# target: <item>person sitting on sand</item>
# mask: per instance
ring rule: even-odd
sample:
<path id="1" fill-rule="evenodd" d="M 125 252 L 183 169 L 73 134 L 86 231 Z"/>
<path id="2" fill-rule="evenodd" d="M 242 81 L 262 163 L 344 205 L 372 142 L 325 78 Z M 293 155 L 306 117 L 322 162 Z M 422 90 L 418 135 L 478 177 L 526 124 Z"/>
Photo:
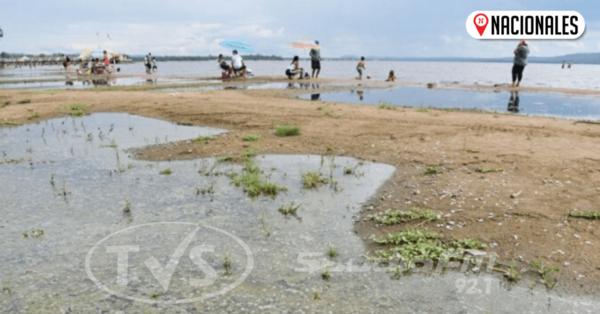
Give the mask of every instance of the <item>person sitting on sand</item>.
<path id="1" fill-rule="evenodd" d="M 364 70 L 365 72 L 366 67 L 365 66 L 365 59 L 363 55 L 357 65 L 356 70 L 358 71 L 359 75 L 360 76 L 356 79 L 361 79 L 362 81 L 362 77 Z"/>
<path id="2" fill-rule="evenodd" d="M 385 80 L 388 82 L 394 82 L 396 79 L 396 77 L 393 70 L 392 69 L 389 73 L 388 78 Z"/>
<path id="3" fill-rule="evenodd" d="M 246 67 L 244 62 L 241 56 L 239 55 L 238 54 L 237 50 L 233 50 L 232 62 L 231 62 L 233 70 L 233 71 L 236 75 L 240 75 L 244 77 L 246 76 Z"/>
<path id="4" fill-rule="evenodd" d="M 290 80 L 294 78 L 294 76 L 299 75 L 300 80 L 301 79 L 303 78 L 303 70 L 304 69 L 299 66 L 299 58 L 298 56 L 294 56 L 293 60 L 290 64 L 286 70 L 285 74 L 287 75 Z"/>
<path id="5" fill-rule="evenodd" d="M 518 87 L 522 78 L 523 71 L 527 63 L 527 58 L 529 53 L 529 49 L 526 42 L 522 39 L 517 47 L 514 51 L 515 56 L 514 59 L 514 64 L 512 70 L 512 87 Z"/>
<path id="6" fill-rule="evenodd" d="M 219 54 L 217 61 L 217 62 L 219 66 L 222 71 L 222 78 L 230 78 L 233 73 L 233 69 L 232 68 L 224 59 L 223 55 L 221 54 Z"/>

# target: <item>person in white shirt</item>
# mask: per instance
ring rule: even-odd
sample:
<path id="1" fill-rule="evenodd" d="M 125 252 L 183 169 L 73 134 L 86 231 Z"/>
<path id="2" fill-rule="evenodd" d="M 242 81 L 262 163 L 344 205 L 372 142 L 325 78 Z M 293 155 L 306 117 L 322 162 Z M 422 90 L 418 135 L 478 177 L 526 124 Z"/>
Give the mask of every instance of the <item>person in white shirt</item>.
<path id="1" fill-rule="evenodd" d="M 237 50 L 233 50 L 232 65 L 233 70 L 236 75 L 237 75 L 241 72 L 241 75 L 245 77 L 246 75 L 246 67 L 242 58 L 238 53 Z"/>

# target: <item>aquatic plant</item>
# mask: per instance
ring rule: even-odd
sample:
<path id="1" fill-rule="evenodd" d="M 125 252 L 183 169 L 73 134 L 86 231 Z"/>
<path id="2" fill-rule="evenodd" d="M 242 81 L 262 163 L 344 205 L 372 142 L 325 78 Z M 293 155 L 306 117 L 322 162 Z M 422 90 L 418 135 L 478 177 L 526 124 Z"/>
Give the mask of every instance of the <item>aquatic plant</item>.
<path id="1" fill-rule="evenodd" d="M 309 189 L 316 188 L 321 185 L 326 184 L 330 181 L 329 180 L 323 176 L 321 172 L 313 172 L 309 171 L 301 174 L 303 184 L 304 188 Z"/>
<path id="2" fill-rule="evenodd" d="M 300 135 L 300 128 L 296 126 L 290 125 L 283 125 L 278 127 L 277 128 L 275 134 L 280 137 L 295 136 Z"/>
<path id="3" fill-rule="evenodd" d="M 259 167 L 255 165 L 252 159 L 247 159 L 242 174 L 234 173 L 229 174 L 229 177 L 234 184 L 235 185 L 242 188 L 251 197 L 256 197 L 262 194 L 274 198 L 280 192 L 288 191 L 286 187 L 281 187 L 274 183 L 261 179 L 261 171 Z"/>
<path id="4" fill-rule="evenodd" d="M 476 168 L 475 171 L 480 173 L 497 172 L 502 172 L 503 170 L 503 168 L 501 167 L 494 168 L 484 167 L 479 167 L 481 168 Z"/>
<path id="5" fill-rule="evenodd" d="M 322 279 L 327 280 L 329 280 L 331 276 L 328 266 L 322 273 L 321 275 Z"/>
<path id="6" fill-rule="evenodd" d="M 410 221 L 415 220 L 437 220 L 438 216 L 436 212 L 431 209 L 426 209 L 414 207 L 410 211 L 396 210 L 390 210 L 386 211 L 383 215 L 375 215 L 374 218 L 376 222 L 388 225 L 393 225 Z"/>
<path id="7" fill-rule="evenodd" d="M 600 211 L 596 210 L 593 210 L 589 211 L 569 211 L 568 216 L 574 218 L 582 218 L 587 219 L 596 220 L 600 219 Z"/>
<path id="8" fill-rule="evenodd" d="M 345 167 L 347 168 L 344 168 L 344 174 L 346 175 L 350 175 L 354 173 L 354 168 L 349 167 Z"/>
<path id="9" fill-rule="evenodd" d="M 243 135 L 242 140 L 245 141 L 251 142 L 255 142 L 260 140 L 260 135 L 252 133 L 247 134 Z"/>
<path id="10" fill-rule="evenodd" d="M 312 293 L 313 300 L 319 300 L 321 299 L 320 292 L 318 290 L 314 289 Z"/>
<path id="11" fill-rule="evenodd" d="M 232 261 L 229 253 L 226 253 L 224 256 L 223 261 L 223 265 L 225 270 L 225 274 L 228 275 L 230 274 L 232 267 Z"/>
<path id="12" fill-rule="evenodd" d="M 125 199 L 125 207 L 123 209 L 123 213 L 128 216 L 132 215 L 131 214 L 131 204 L 129 200 Z"/>
<path id="13" fill-rule="evenodd" d="M 265 233 L 267 237 L 270 237 L 271 233 L 272 226 L 269 223 L 268 218 L 265 212 L 263 210 L 259 219 L 261 224 L 260 225 L 261 228 Z"/>
<path id="14" fill-rule="evenodd" d="M 164 175 L 171 175 L 172 173 L 171 169 L 169 168 L 168 168 L 161 170 L 159 173 L 159 174 Z"/>
<path id="15" fill-rule="evenodd" d="M 337 257 L 338 253 L 336 248 L 334 247 L 331 248 L 330 247 L 327 253 L 331 258 L 333 258 Z"/>
<path id="16" fill-rule="evenodd" d="M 158 299 L 158 294 L 155 292 L 154 291 L 151 295 L 151 299 L 155 300 Z"/>
<path id="17" fill-rule="evenodd" d="M 300 206 L 301 205 L 295 205 L 295 203 L 293 201 L 291 204 L 287 205 L 282 205 L 278 210 L 280 213 L 287 217 L 289 215 L 296 216 L 297 218 L 297 211 Z"/>
<path id="18" fill-rule="evenodd" d="M 444 170 L 436 166 L 430 166 L 432 167 L 428 167 L 424 170 L 424 174 L 428 175 L 431 174 L 441 174 L 443 171 Z"/>
<path id="19" fill-rule="evenodd" d="M 42 229 L 36 229 L 32 228 L 31 231 L 28 232 L 28 231 L 23 232 L 23 237 L 26 238 L 30 237 L 34 238 L 38 238 L 43 236 L 44 234 L 44 230 Z"/>

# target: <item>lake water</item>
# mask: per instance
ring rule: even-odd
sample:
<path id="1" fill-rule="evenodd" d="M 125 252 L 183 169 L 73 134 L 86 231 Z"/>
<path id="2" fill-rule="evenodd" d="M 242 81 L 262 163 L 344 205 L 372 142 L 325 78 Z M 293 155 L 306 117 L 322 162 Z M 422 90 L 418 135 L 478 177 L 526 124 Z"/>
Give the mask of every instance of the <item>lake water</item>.
<path id="1" fill-rule="evenodd" d="M 403 106 L 446 109 L 453 108 L 482 110 L 500 112 L 509 112 L 527 115 L 561 117 L 573 119 L 600 120 L 600 97 L 572 96 L 531 92 L 490 92 L 442 89 L 428 89 L 421 87 L 396 87 L 388 89 L 358 89 L 347 91 L 331 92 L 316 94 L 307 94 L 300 97 L 304 99 L 308 99 L 316 101 L 354 103 L 358 104 L 375 105 L 383 103 L 399 107 Z"/>
<path id="2" fill-rule="evenodd" d="M 456 83 L 489 85 L 510 83 L 512 63 L 438 62 L 366 61 L 367 70 L 366 74 L 377 80 L 382 80 L 386 78 L 390 70 L 394 70 L 398 80 L 425 83 L 431 82 L 440 83 Z M 600 88 L 600 65 L 575 64 L 571 69 L 562 69 L 560 64 L 534 64 L 529 65 L 525 68 L 523 86 L 563 87 L 567 88 L 590 89 L 594 90 Z M 165 79 L 178 80 L 190 80 L 209 77 L 219 76 L 220 72 L 215 61 L 189 61 L 187 62 L 159 62 L 157 75 L 162 83 Z M 15 69 L 0 69 L 0 88 L 15 88 L 19 86 L 1 84 L 4 80 L 53 78 L 60 79 L 65 77 L 61 67 L 39 67 L 32 69 L 27 68 Z M 338 78 L 350 78 L 358 76 L 355 69 L 357 61 L 326 61 L 322 62 L 321 77 Z M 247 61 L 247 66 L 252 69 L 255 75 L 280 76 L 284 79 L 284 72 L 290 61 Z M 116 65 L 121 69 L 121 73 L 131 75 L 144 75 L 144 67 L 142 62 L 137 63 Z M 120 79 L 116 82 L 123 85 L 144 84 L 145 80 L 140 79 L 129 81 Z M 309 70 L 310 61 L 301 61 L 301 66 Z M 48 88 L 65 88 L 64 83 L 59 86 L 49 86 Z"/>

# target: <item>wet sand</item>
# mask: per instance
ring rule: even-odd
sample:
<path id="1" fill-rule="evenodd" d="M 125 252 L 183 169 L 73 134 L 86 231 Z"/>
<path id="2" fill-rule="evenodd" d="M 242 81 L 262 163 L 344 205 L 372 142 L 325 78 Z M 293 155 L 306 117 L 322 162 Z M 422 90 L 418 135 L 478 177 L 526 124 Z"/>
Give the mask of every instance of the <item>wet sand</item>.
<path id="1" fill-rule="evenodd" d="M 594 295 L 600 282 L 600 270 L 596 264 L 600 237 L 597 233 L 598 221 L 568 218 L 568 210 L 596 210 L 600 199 L 600 125 L 578 123 L 562 119 L 529 117 L 503 114 L 431 110 L 424 112 L 408 108 L 389 110 L 368 106 L 303 101 L 291 98 L 298 90 L 239 90 L 180 92 L 175 93 L 145 91 L 141 86 L 139 91 L 114 90 L 48 91 L 0 91 L 0 105 L 11 101 L 0 109 L 0 124 L 28 123 L 68 114 L 62 107 L 72 103 L 88 104 L 87 112 L 124 112 L 186 124 L 224 128 L 230 131 L 201 148 L 197 143 L 183 142 L 148 148 L 136 157 L 149 160 L 190 159 L 240 153 L 250 145 L 240 139 L 246 133 L 260 133 L 260 153 L 306 154 L 331 154 L 355 157 L 390 164 L 398 169 L 395 175 L 365 207 L 354 229 L 370 246 L 369 235 L 405 229 L 406 225 L 382 227 L 367 218 L 371 215 L 390 209 L 409 209 L 413 206 L 433 208 L 443 215 L 442 221 L 423 223 L 419 227 L 436 231 L 448 236 L 477 238 L 498 245 L 487 250 L 499 254 L 502 264 L 515 260 L 524 268 L 534 259 L 543 258 L 547 263 L 560 265 L 558 289 Z M 284 124 L 298 125 L 303 132 L 298 137 L 280 138 L 274 135 L 274 127 Z M 519 90 L 597 96 L 599 91 L 528 87 Z M 323 80 L 319 83 L 337 85 L 326 88 L 341 89 L 356 84 L 356 80 Z M 506 87 L 451 85 L 436 87 L 492 90 Z M 423 171 L 428 165 L 443 168 L 443 174 L 424 176 Z M 480 167 L 501 167 L 504 171 L 492 173 L 479 173 L 474 170 Z M 391 84 L 364 80 L 363 86 L 384 87 Z M 289 82 L 281 79 L 260 78 L 266 82 Z M 425 85 L 397 81 L 391 85 Z M 23 99 L 29 99 L 30 103 L 18 104 Z"/>

